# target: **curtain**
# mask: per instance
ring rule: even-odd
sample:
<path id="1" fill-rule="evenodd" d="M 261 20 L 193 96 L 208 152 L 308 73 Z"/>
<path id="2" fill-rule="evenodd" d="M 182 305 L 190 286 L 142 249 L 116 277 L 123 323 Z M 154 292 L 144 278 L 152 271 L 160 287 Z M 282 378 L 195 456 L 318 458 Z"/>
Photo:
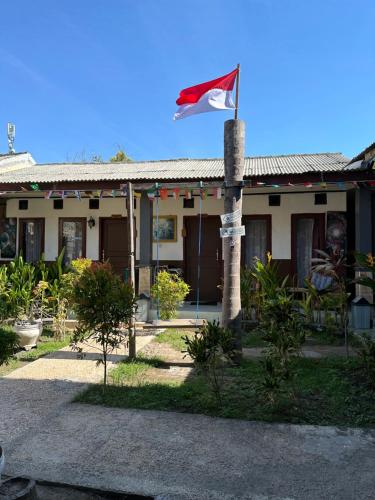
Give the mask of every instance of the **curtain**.
<path id="1" fill-rule="evenodd" d="M 42 221 L 29 221 L 24 223 L 24 255 L 26 262 L 37 262 L 41 258 L 42 238 Z"/>
<path id="2" fill-rule="evenodd" d="M 310 218 L 297 219 L 296 234 L 296 254 L 297 260 L 297 282 L 299 287 L 305 287 L 304 280 L 309 274 L 311 270 L 311 262 L 313 246 L 314 224 L 314 219 Z"/>
<path id="3" fill-rule="evenodd" d="M 266 254 L 269 249 L 267 247 L 267 221 L 264 219 L 253 219 L 249 220 L 245 223 L 246 230 L 245 237 L 245 262 L 246 266 L 251 266 L 254 261 L 254 257 L 258 257 L 264 264 L 266 260 Z"/>
<path id="4" fill-rule="evenodd" d="M 63 226 L 62 243 L 65 248 L 64 259 L 64 264 L 67 265 L 73 260 L 82 257 L 83 247 L 83 233 L 82 222 L 78 221 L 64 221 Z"/>

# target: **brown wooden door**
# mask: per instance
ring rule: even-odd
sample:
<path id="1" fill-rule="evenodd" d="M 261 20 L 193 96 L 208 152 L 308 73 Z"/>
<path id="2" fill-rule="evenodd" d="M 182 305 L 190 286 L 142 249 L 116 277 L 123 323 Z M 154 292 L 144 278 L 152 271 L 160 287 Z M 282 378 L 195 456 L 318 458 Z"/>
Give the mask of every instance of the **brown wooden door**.
<path id="1" fill-rule="evenodd" d="M 200 302 L 216 302 L 221 300 L 221 291 L 217 286 L 221 284 L 222 270 L 222 244 L 219 231 L 221 224 L 219 216 L 207 216 L 202 218 L 201 245 L 200 270 L 199 291 Z M 199 216 L 193 217 L 185 217 L 184 222 L 186 234 L 184 245 L 184 250 L 185 278 L 187 282 L 191 287 L 191 292 L 188 299 L 192 301 L 197 301 L 198 269 L 198 248 Z"/>
<path id="2" fill-rule="evenodd" d="M 124 278 L 125 278 L 125 271 L 128 266 L 128 235 L 126 218 L 100 218 L 100 260 L 108 260 L 117 274 Z"/>

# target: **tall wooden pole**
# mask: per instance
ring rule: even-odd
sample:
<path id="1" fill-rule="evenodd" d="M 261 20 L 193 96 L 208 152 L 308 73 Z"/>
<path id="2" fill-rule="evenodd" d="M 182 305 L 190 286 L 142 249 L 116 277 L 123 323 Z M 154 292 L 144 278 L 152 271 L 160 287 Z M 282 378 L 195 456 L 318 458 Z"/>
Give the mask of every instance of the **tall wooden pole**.
<path id="1" fill-rule="evenodd" d="M 129 275 L 128 280 L 133 290 L 133 296 L 135 289 L 135 267 L 134 222 L 134 199 L 132 183 L 128 181 L 127 186 L 127 216 L 128 238 L 128 261 Z M 136 337 L 134 319 L 132 315 L 129 325 L 129 359 L 136 359 Z"/>
<path id="2" fill-rule="evenodd" d="M 222 321 L 223 326 L 230 328 L 233 331 L 235 339 L 235 349 L 237 352 L 237 359 L 241 356 L 242 349 L 241 334 L 241 307 L 240 284 L 241 246 L 241 236 L 231 236 L 223 238 L 224 268 L 224 279 L 223 298 Z M 224 125 L 224 150 L 225 184 L 224 210 L 225 214 L 230 214 L 239 210 L 242 215 L 242 193 L 244 162 L 245 122 L 237 119 L 232 120 L 227 120 Z M 232 228 L 237 228 L 241 226 L 241 219 L 239 216 L 237 219 L 224 225 L 223 227 Z"/>

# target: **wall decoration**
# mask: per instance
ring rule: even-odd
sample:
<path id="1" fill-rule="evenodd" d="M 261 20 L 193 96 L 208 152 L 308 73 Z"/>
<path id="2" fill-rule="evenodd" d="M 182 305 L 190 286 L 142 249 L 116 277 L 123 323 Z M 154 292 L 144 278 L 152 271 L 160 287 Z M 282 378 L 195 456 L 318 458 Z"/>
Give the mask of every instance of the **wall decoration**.
<path id="1" fill-rule="evenodd" d="M 177 216 L 173 215 L 169 216 L 159 216 L 158 225 L 160 227 L 157 227 L 157 219 L 154 215 L 153 220 L 153 242 L 177 242 Z"/>
<path id="2" fill-rule="evenodd" d="M 327 224 L 326 245 L 328 249 L 337 254 L 341 252 L 346 253 L 347 237 L 347 224 L 346 213 L 342 212 L 327 212 Z"/>
<path id="3" fill-rule="evenodd" d="M 17 218 L 5 218 L 0 220 L 0 259 L 12 259 L 16 257 L 17 226 Z"/>

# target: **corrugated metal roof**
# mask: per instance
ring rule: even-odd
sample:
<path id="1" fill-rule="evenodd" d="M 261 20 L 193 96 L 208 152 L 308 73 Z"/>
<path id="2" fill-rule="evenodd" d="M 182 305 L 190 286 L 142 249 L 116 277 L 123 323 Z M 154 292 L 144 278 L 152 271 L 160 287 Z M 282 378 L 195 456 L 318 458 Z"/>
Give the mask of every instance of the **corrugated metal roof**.
<path id="1" fill-rule="evenodd" d="M 29 183 L 36 182 L 40 183 L 82 181 L 128 180 L 133 182 L 193 179 L 216 179 L 224 177 L 224 160 L 220 159 L 184 159 L 122 163 L 106 163 L 80 164 L 70 163 L 48 164 L 38 164 L 19 169 L 15 171 L 2 173 L 0 167 L 0 183 Z M 342 170 L 349 160 L 340 153 L 321 153 L 317 154 L 304 154 L 258 157 L 245 157 L 245 178 L 275 175 L 294 175 L 318 172 L 333 172 Z"/>

